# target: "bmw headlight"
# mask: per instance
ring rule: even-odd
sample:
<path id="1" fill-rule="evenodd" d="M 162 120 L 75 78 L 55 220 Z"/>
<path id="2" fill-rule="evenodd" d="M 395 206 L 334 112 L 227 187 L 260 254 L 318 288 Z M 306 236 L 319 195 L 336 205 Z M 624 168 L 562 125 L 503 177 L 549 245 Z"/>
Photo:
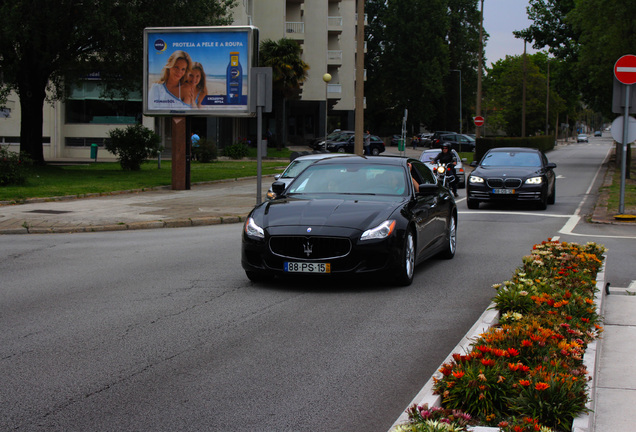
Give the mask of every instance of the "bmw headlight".
<path id="1" fill-rule="evenodd" d="M 484 179 L 480 177 L 474 176 L 470 176 L 469 179 L 469 183 L 475 184 L 479 184 L 484 183 Z"/>
<path id="2" fill-rule="evenodd" d="M 391 235 L 395 228 L 396 223 L 395 220 L 388 220 L 383 222 L 379 225 L 371 229 L 365 231 L 361 236 L 361 240 L 384 239 Z"/>
<path id="3" fill-rule="evenodd" d="M 533 177 L 528 179 L 524 182 L 527 184 L 534 184 L 534 185 L 543 183 L 542 182 L 542 177 Z"/>
<path id="4" fill-rule="evenodd" d="M 259 227 L 251 216 L 246 222 L 244 228 L 245 232 L 247 236 L 253 239 L 260 239 L 258 240 L 264 239 L 264 231 L 260 226 Z"/>

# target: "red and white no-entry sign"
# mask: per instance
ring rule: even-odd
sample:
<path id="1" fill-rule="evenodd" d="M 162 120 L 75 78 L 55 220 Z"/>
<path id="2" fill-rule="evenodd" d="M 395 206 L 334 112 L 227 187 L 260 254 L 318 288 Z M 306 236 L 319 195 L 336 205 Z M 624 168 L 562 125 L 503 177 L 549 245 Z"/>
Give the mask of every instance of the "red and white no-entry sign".
<path id="1" fill-rule="evenodd" d="M 617 80 L 624 84 L 629 85 L 636 83 L 636 55 L 625 55 L 620 58 L 616 61 L 614 68 L 614 72 Z"/>
<path id="2" fill-rule="evenodd" d="M 481 116 L 477 116 L 473 118 L 475 126 L 483 126 L 485 121 L 483 117 Z"/>

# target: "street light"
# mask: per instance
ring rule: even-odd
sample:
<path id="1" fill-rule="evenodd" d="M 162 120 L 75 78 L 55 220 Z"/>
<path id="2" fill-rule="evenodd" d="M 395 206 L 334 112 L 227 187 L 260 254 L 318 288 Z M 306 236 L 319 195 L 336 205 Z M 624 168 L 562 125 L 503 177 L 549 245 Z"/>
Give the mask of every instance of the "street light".
<path id="1" fill-rule="evenodd" d="M 459 72 L 459 123 L 460 121 L 459 133 L 462 134 L 462 122 L 463 124 L 462 117 L 462 87 L 461 70 L 457 69 L 454 69 L 450 71 L 453 72 Z"/>
<path id="2" fill-rule="evenodd" d="M 324 133 L 325 139 L 325 147 L 326 145 L 326 138 L 328 134 L 328 123 L 327 119 L 328 115 L 328 85 L 332 78 L 331 74 L 327 73 L 325 73 L 322 78 L 323 80 L 326 84 L 325 89 L 326 87 L 325 96 L 325 135 Z"/>

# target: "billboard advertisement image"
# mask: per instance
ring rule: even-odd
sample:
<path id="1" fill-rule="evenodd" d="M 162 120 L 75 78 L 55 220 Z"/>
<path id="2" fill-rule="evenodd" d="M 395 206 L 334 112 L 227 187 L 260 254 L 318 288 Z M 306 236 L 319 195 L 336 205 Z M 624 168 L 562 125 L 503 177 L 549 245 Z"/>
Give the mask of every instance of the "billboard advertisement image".
<path id="1" fill-rule="evenodd" d="M 213 115 L 242 116 L 249 115 L 249 72 L 254 60 L 254 50 L 258 48 L 257 29 L 250 26 L 215 27 L 145 28 L 144 33 L 144 115 Z"/>

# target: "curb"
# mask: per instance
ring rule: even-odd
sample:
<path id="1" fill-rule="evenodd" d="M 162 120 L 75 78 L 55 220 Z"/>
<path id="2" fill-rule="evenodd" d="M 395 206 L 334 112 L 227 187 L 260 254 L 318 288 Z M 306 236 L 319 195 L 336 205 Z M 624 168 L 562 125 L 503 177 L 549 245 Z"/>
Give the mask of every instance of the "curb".
<path id="1" fill-rule="evenodd" d="M 100 225 L 76 226 L 72 226 L 17 228 L 0 229 L 0 235 L 23 234 L 45 234 L 68 233 L 97 232 L 116 231 L 137 230 L 163 228 L 179 228 L 197 226 L 205 226 L 214 225 L 243 223 L 246 219 L 248 215 L 240 216 L 207 217 L 180 219 L 150 221 Z"/>
<path id="2" fill-rule="evenodd" d="M 443 375 L 439 371 L 444 364 L 450 362 L 454 353 L 467 352 L 471 344 L 483 333 L 498 323 L 499 312 L 494 309 L 495 305 L 491 303 L 478 320 L 452 351 L 437 368 L 435 372 L 420 391 L 407 406 L 399 417 L 393 424 L 388 432 L 393 432 L 395 427 L 408 422 L 407 410 L 413 405 L 422 405 L 426 404 L 430 407 L 441 407 L 441 395 L 433 394 L 434 378 L 440 379 Z M 588 344 L 583 358 L 583 362 L 589 374 L 588 391 L 588 401 L 585 406 L 591 412 L 582 414 L 574 419 L 572 425 L 572 432 L 588 432 L 593 431 L 596 388 L 597 361 L 600 350 L 597 346 L 600 338 Z M 596 298 L 596 312 L 600 317 L 605 293 L 605 268 L 607 263 L 606 259 L 598 273 L 596 287 L 598 294 Z M 468 429 L 474 432 L 498 432 L 500 428 L 494 427 L 475 426 Z"/>

